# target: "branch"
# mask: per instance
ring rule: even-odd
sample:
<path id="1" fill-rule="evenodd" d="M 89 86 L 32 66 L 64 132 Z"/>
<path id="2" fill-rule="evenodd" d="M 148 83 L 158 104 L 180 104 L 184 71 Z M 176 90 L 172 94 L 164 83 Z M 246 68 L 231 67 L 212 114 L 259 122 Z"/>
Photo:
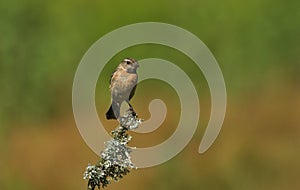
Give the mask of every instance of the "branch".
<path id="1" fill-rule="evenodd" d="M 124 176 L 129 173 L 131 169 L 138 169 L 131 161 L 130 153 L 133 149 L 127 146 L 128 143 L 132 138 L 126 131 L 136 129 L 143 120 L 138 118 L 135 112 L 131 108 L 125 112 L 125 114 L 120 119 L 120 125 L 115 129 L 111 133 L 112 137 L 109 141 L 105 142 L 105 148 L 101 153 L 100 158 L 95 165 L 88 164 L 84 173 L 84 179 L 88 180 L 88 190 L 94 190 L 96 186 L 100 189 L 100 187 L 104 188 L 109 184 L 111 180 L 118 181 Z"/>

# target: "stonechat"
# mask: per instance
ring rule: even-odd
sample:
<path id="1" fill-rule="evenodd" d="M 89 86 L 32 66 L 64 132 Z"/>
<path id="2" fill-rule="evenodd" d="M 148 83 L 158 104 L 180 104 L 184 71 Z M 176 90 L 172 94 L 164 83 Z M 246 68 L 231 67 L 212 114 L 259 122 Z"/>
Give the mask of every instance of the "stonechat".
<path id="1" fill-rule="evenodd" d="M 134 95 L 137 86 L 138 76 L 136 71 L 139 66 L 138 62 L 135 60 L 131 58 L 125 58 L 118 66 L 114 72 L 112 74 L 110 80 L 110 85 L 109 87 L 111 95 L 111 105 L 109 109 L 106 114 L 106 118 L 109 119 L 115 119 L 119 120 L 120 116 L 120 111 L 121 105 L 125 100 L 133 112 L 133 108 L 132 106 L 129 102 L 130 100 Z"/>

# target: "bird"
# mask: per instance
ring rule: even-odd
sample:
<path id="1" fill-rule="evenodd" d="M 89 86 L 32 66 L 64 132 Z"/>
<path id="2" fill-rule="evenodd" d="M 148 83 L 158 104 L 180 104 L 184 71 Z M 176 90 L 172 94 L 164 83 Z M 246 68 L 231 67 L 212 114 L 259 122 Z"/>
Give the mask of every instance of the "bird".
<path id="1" fill-rule="evenodd" d="M 134 96 L 137 85 L 138 77 L 137 72 L 137 68 L 139 68 L 139 64 L 138 63 L 135 59 L 131 58 L 126 58 L 122 60 L 122 61 L 115 70 L 112 74 L 110 78 L 110 83 L 109 87 L 111 96 L 111 104 L 107 112 L 106 113 L 106 119 L 110 120 L 113 119 L 119 120 L 120 116 L 120 110 L 121 106 L 124 101 L 129 105 L 130 109 L 134 114 L 133 108 L 129 101 L 130 101 L 133 96 Z"/>

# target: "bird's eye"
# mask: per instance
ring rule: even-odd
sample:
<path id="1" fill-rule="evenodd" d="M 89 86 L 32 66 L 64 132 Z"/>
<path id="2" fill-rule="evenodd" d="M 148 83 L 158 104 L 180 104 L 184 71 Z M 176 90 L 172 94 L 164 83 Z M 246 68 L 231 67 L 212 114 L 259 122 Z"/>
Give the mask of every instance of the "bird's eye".
<path id="1" fill-rule="evenodd" d="M 126 61 L 126 65 L 127 63 L 128 65 L 132 63 L 130 61 Z"/>

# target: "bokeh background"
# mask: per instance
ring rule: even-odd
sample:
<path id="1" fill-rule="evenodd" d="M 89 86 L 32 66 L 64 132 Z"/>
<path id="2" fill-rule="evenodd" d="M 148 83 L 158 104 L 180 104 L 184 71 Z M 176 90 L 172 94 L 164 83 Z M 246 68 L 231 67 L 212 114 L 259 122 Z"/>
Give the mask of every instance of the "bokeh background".
<path id="1" fill-rule="evenodd" d="M 178 155 L 166 163 L 155 167 L 133 171 L 118 183 L 113 182 L 107 189 L 196 189 L 221 189 L 236 190 L 269 189 L 276 190 L 300 188 L 300 85 L 300 0 L 265 0 L 241 1 L 235 0 L 215 1 L 199 1 L 195 0 L 183 1 L 172 0 L 158 1 L 101 1 L 58 0 L 48 1 L 30 0 L 26 1 L 16 0 L 0 2 L 0 171 L 0 190 L 20 189 L 24 190 L 55 189 L 86 189 L 86 182 L 81 178 L 87 163 L 95 163 L 99 157 L 90 150 L 81 137 L 76 127 L 72 112 L 71 94 L 72 84 L 76 69 L 82 57 L 89 47 L 100 37 L 114 29 L 131 23 L 151 21 L 170 23 L 186 29 L 198 36 L 210 49 L 218 61 L 223 72 L 227 87 L 228 103 L 226 117 L 221 133 L 212 147 L 205 154 L 199 155 L 197 151 L 210 115 L 210 96 L 206 81 L 202 74 L 188 57 L 173 49 L 156 45 L 142 45 L 129 48 L 117 54 L 104 69 L 99 78 L 96 91 L 96 100 L 99 117 L 110 131 L 117 123 L 113 121 L 105 121 L 104 114 L 109 105 L 108 79 L 111 73 L 121 59 L 128 56 L 138 59 L 156 57 L 169 60 L 181 67 L 191 78 L 198 92 L 201 105 L 200 123 L 194 137 L 186 148 Z M 140 116 L 146 119 L 150 116 L 147 107 L 152 98 L 161 98 L 168 105 L 168 115 L 162 126 L 157 130 L 148 134 L 133 134 L 132 146 L 145 147 L 157 144 L 167 139 L 176 128 L 180 114 L 179 100 L 171 86 L 160 81 L 153 80 L 140 83 L 132 102 Z"/>

